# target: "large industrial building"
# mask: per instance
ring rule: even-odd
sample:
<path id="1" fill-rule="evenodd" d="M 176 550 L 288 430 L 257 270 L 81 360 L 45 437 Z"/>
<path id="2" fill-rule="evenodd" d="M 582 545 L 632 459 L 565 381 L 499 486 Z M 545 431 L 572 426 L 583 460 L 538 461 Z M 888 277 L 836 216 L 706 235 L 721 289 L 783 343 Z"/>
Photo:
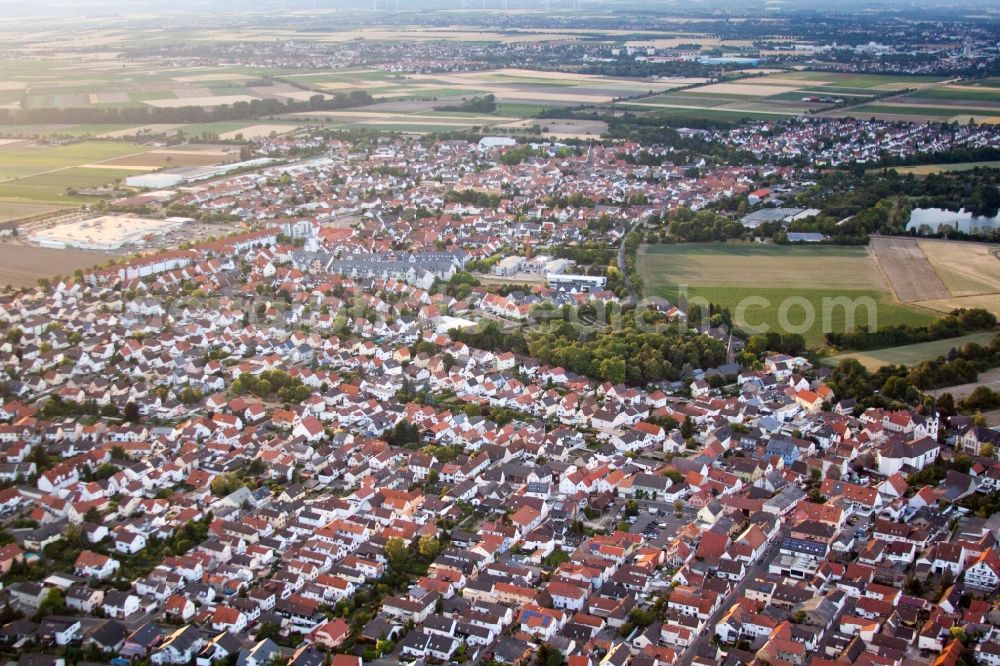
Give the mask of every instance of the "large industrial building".
<path id="1" fill-rule="evenodd" d="M 255 168 L 267 165 L 274 160 L 268 158 L 261 158 L 247 161 L 219 165 L 183 167 L 127 177 L 124 185 L 131 187 L 139 187 L 149 189 L 159 189 L 168 188 L 191 182 L 195 182 L 225 175 L 232 172 L 246 168 Z"/>
<path id="2" fill-rule="evenodd" d="M 29 236 L 30 241 L 43 247 L 56 248 L 72 248 L 109 251 L 119 249 L 126 245 L 143 246 L 149 239 L 157 238 L 194 220 L 190 218 L 174 217 L 163 219 L 157 219 L 118 215 L 109 215 L 61 224 L 36 231 Z"/>

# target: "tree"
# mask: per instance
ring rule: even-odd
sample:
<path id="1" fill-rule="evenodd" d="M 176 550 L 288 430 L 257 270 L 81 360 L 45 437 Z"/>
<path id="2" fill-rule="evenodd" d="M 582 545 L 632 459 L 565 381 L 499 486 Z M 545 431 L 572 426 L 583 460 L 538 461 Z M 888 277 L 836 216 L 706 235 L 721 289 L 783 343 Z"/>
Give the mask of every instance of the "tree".
<path id="1" fill-rule="evenodd" d="M 420 441 L 421 432 L 419 426 L 405 419 L 399 421 L 385 437 L 386 441 L 393 446 L 404 447 L 417 445 Z"/>
<path id="2" fill-rule="evenodd" d="M 956 414 L 956 409 L 955 400 L 952 394 L 948 392 L 945 392 L 938 396 L 936 403 L 936 409 L 940 416 L 946 418 Z"/>
<path id="3" fill-rule="evenodd" d="M 426 486 L 432 486 L 436 485 L 439 481 L 440 476 L 439 472 L 435 469 L 431 469 L 428 473 L 426 479 Z"/>
<path id="4" fill-rule="evenodd" d="M 403 540 L 397 537 L 392 537 L 386 541 L 385 550 L 390 568 L 398 570 L 404 565 L 408 557 L 408 552 Z"/>
<path id="5" fill-rule="evenodd" d="M 628 517 L 638 516 L 639 512 L 639 508 L 637 502 L 634 500 L 630 499 L 626 501 L 625 508 L 625 516 Z"/>
<path id="6" fill-rule="evenodd" d="M 51 588 L 46 594 L 39 606 L 35 617 L 42 618 L 49 616 L 61 614 L 65 612 L 66 608 L 62 592 L 57 588 Z"/>
<path id="7" fill-rule="evenodd" d="M 418 543 L 418 551 L 421 557 L 428 561 L 433 561 L 440 551 L 440 543 L 434 536 L 426 535 L 421 537 Z"/>
<path id="8" fill-rule="evenodd" d="M 817 488 L 813 488 L 808 492 L 808 496 L 811 501 L 817 504 L 824 504 L 827 500 L 827 498 L 821 494 Z"/>
<path id="9" fill-rule="evenodd" d="M 945 592 L 954 582 L 954 576 L 950 568 L 946 568 L 942 573 L 939 580 L 939 596 Z"/>
<path id="10" fill-rule="evenodd" d="M 235 474 L 229 473 L 225 474 L 219 475 L 212 479 L 210 486 L 213 495 L 220 497 L 225 497 L 244 485 Z"/>
<path id="11" fill-rule="evenodd" d="M 281 628 L 278 624 L 271 622 L 262 622 L 258 628 L 255 638 L 259 641 L 266 639 L 273 639 L 279 636 Z"/>
<path id="12" fill-rule="evenodd" d="M 125 421 L 133 423 L 138 423 L 141 417 L 138 405 L 134 402 L 130 401 L 125 406 L 123 413 L 123 417 Z"/>
<path id="13" fill-rule="evenodd" d="M 980 449 L 980 455 L 984 457 L 991 458 L 995 456 L 995 449 L 993 445 L 989 443 L 984 443 Z"/>
<path id="14" fill-rule="evenodd" d="M 908 594 L 918 597 L 922 595 L 924 591 L 924 586 L 920 579 L 913 576 L 907 576 L 905 583 L 905 589 Z"/>
<path id="15" fill-rule="evenodd" d="M 601 362 L 598 367 L 597 374 L 598 378 L 606 380 L 616 384 L 624 382 L 626 377 L 626 364 L 624 358 L 608 358 Z"/>
<path id="16" fill-rule="evenodd" d="M 535 666 L 561 666 L 565 663 L 565 659 L 560 651 L 547 644 L 543 643 L 539 648 L 534 663 Z"/>
<path id="17" fill-rule="evenodd" d="M 53 463 L 49 455 L 43 446 L 37 443 L 31 450 L 31 451 L 25 459 L 28 462 L 35 463 L 38 471 L 41 472 L 47 470 L 52 467 Z"/>

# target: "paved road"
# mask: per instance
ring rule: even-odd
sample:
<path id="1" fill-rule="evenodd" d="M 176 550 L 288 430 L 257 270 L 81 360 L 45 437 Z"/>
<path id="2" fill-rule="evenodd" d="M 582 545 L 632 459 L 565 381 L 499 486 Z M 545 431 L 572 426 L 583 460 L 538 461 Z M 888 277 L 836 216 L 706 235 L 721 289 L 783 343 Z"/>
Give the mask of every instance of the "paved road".
<path id="1" fill-rule="evenodd" d="M 749 569 L 744 577 L 725 597 L 715 612 L 711 614 L 694 642 L 679 654 L 676 663 L 681 664 L 689 663 L 702 647 L 710 643 L 715 634 L 714 628 L 721 616 L 731 608 L 738 598 L 742 596 L 751 581 L 768 573 L 768 566 L 778 553 L 779 545 L 785 535 L 785 531 L 783 527 L 776 536 L 773 542 L 753 566 Z"/>
<path id="2" fill-rule="evenodd" d="M 629 292 L 629 304 L 633 305 L 637 305 L 637 297 L 628 271 L 626 267 L 625 258 L 625 246 L 627 235 L 631 229 L 631 225 L 626 225 L 625 232 L 620 243 L 618 253 L 618 265 L 623 275 L 624 282 Z"/>

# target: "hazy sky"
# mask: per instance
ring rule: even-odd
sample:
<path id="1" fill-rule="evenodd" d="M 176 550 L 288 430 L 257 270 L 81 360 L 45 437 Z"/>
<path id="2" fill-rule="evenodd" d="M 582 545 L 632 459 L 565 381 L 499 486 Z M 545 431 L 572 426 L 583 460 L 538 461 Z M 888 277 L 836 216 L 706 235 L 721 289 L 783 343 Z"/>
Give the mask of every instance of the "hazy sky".
<path id="1" fill-rule="evenodd" d="M 23 0 L 0 0 L 0 8 L 8 16 L 122 15 L 196 13 L 216 14 L 237 11 L 272 11 L 321 8 L 356 9 L 371 9 L 375 0 L 181 0 L 167 2 L 160 0 L 43 0 L 39 2 L 27 2 Z M 811 0 L 578 0 L 580 7 L 586 9 L 654 10 L 696 12 L 700 10 L 723 9 L 743 10 L 768 8 L 772 13 L 783 8 L 794 10 L 847 11 L 884 7 L 926 9 L 930 7 L 978 8 L 996 11 L 1000 10 L 1000 0 L 838 0 L 835 4 Z M 399 11 L 425 8 L 462 8 L 463 0 L 398 0 Z M 548 5 L 554 9 L 572 7 L 572 0 L 507 0 L 509 7 L 541 9 Z M 504 0 L 485 0 L 487 8 L 502 9 Z M 483 0 L 465 0 L 468 6 L 480 8 Z M 381 8 L 385 0 L 377 0 Z"/>

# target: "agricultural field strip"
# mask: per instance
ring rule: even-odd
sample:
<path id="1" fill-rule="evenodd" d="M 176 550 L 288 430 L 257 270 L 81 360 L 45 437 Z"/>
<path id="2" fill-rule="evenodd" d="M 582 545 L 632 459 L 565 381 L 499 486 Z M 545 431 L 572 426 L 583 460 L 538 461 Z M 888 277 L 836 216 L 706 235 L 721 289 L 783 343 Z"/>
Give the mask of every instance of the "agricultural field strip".
<path id="1" fill-rule="evenodd" d="M 76 164 L 63 166 L 15 177 L 0 177 L 0 183 L 30 178 L 78 168 L 109 168 L 107 167 L 101 167 L 105 162 L 109 162 L 126 157 L 132 157 L 144 154 L 149 151 L 139 151 L 137 152 L 125 155 L 87 164 Z M 113 168 L 129 168 L 127 167 L 110 167 Z"/>
<path id="2" fill-rule="evenodd" d="M 896 171 L 902 174 L 912 173 L 915 175 L 928 175 L 934 173 L 969 170 L 981 167 L 986 168 L 1000 168 L 1000 161 L 988 161 L 986 162 L 972 162 L 941 164 L 930 164 L 905 167 L 893 167 Z"/>
<path id="3" fill-rule="evenodd" d="M 0 244 L 0 284 L 9 284 L 16 287 L 30 286 L 35 284 L 38 279 L 51 277 L 57 273 L 70 274 L 77 269 L 84 269 L 102 264 L 115 255 L 83 250 L 67 250 L 44 248 L 26 245 Z"/>
<path id="4" fill-rule="evenodd" d="M 884 238 L 872 238 L 869 245 L 873 259 L 898 302 L 911 303 L 923 300 L 952 297 L 952 295 L 914 239 Z"/>
<path id="5" fill-rule="evenodd" d="M 959 337 L 876 350 L 840 354 L 823 359 L 826 365 L 837 365 L 842 359 L 851 358 L 857 360 L 870 370 L 875 370 L 886 365 L 902 365 L 911 366 L 916 365 L 926 360 L 932 360 L 947 353 L 951 348 L 958 348 L 966 344 L 973 343 L 984 345 L 989 343 L 995 336 L 996 332 L 982 332 Z M 941 393 L 949 389 L 941 389 Z"/>
<path id="6" fill-rule="evenodd" d="M 677 282 L 697 286 L 725 286 L 772 288 L 778 286 L 794 287 L 803 284 L 813 286 L 817 284 L 817 261 L 823 261 L 823 288 L 856 290 L 886 289 L 877 271 L 864 250 L 860 248 L 749 246 L 734 244 L 719 245 L 686 244 L 671 246 L 646 246 L 643 253 L 647 266 L 662 263 L 667 275 Z"/>
<path id="7" fill-rule="evenodd" d="M 953 297 L 990 295 L 1000 293 L 1000 245 L 973 243 L 962 243 L 921 239 L 917 243 Z"/>
<path id="8" fill-rule="evenodd" d="M 844 330 L 849 321 L 844 308 L 834 306 L 827 314 L 825 308 L 846 296 L 850 299 L 871 298 L 875 304 L 878 325 L 903 323 L 913 325 L 925 324 L 935 317 L 926 310 L 895 302 L 891 291 L 866 248 L 818 246 L 753 246 L 741 244 L 690 244 L 641 247 L 639 255 L 639 271 L 650 294 L 677 300 L 683 291 L 729 308 L 736 315 L 748 318 L 743 324 L 753 325 L 764 324 L 772 330 L 781 330 L 780 305 L 808 302 L 816 316 L 814 322 L 804 334 L 808 345 L 823 345 L 825 330 Z M 855 310 L 854 326 L 867 326 L 867 313 L 864 306 L 860 312 Z M 749 307 L 740 315 L 736 309 L 741 303 Z M 749 298 L 766 300 L 766 305 L 758 300 L 751 304 Z"/>
<path id="9" fill-rule="evenodd" d="M 710 107 L 712 111 L 724 111 L 739 112 L 743 111 L 755 113 L 759 113 L 771 115 L 790 116 L 798 115 L 799 112 L 791 110 L 783 111 L 768 109 L 753 109 L 741 108 L 737 106 L 722 105 Z M 627 107 L 635 107 L 659 109 L 676 109 L 701 110 L 706 107 L 703 106 L 655 103 L 629 102 L 616 106 Z"/>
<path id="10" fill-rule="evenodd" d="M 979 375 L 978 381 L 971 383 L 947 387 L 928 391 L 927 393 L 935 397 L 944 393 L 951 393 L 953 397 L 957 400 L 963 399 L 972 393 L 977 388 L 981 386 L 985 386 L 995 391 L 1000 390 L 1000 367 L 985 371 Z"/>
<path id="11" fill-rule="evenodd" d="M 910 103 L 906 98 L 900 97 L 880 100 L 863 106 L 868 107 L 873 107 L 878 106 L 890 108 L 942 110 L 944 115 L 955 114 L 956 112 L 973 111 L 984 111 L 992 113 L 1000 113 L 1000 103 L 994 106 L 986 106 L 963 104 L 960 106 L 952 106 L 930 103 Z"/>

